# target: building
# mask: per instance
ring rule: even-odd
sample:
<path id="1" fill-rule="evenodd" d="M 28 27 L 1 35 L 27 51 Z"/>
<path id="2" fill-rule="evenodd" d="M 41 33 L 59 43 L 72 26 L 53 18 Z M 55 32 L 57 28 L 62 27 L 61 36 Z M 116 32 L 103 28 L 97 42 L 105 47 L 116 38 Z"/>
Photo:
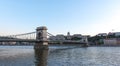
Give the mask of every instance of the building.
<path id="1" fill-rule="evenodd" d="M 65 40 L 65 36 L 63 35 L 56 35 L 56 39 L 61 41 Z"/>
<path id="2" fill-rule="evenodd" d="M 120 36 L 120 32 L 116 32 L 114 33 L 116 37 L 119 36 Z"/>
<path id="3" fill-rule="evenodd" d="M 71 37 L 76 37 L 81 38 L 83 36 L 80 34 L 75 34 Z"/>
<path id="4" fill-rule="evenodd" d="M 120 45 L 120 38 L 110 38 L 108 39 L 104 39 L 104 45 Z"/>
<path id="5" fill-rule="evenodd" d="M 83 35 L 85 36 L 82 36 L 81 42 L 87 42 L 88 44 L 88 35 Z"/>
<path id="6" fill-rule="evenodd" d="M 108 38 L 110 39 L 104 39 L 103 41 L 105 46 L 106 45 L 116 45 L 117 43 L 117 42 L 116 38 Z"/>
<path id="7" fill-rule="evenodd" d="M 66 38 L 66 40 L 71 40 L 72 39 L 72 35 L 71 37 L 70 32 L 68 32 Z"/>
<path id="8" fill-rule="evenodd" d="M 87 37 L 89 36 L 87 35 L 85 36 L 84 34 L 84 36 L 80 34 L 78 34 L 70 35 L 70 33 L 69 31 L 65 37 L 65 35 L 59 34 L 55 36 L 50 36 L 49 39 L 51 41 L 77 41 L 84 42 L 88 42 Z"/>
<path id="9" fill-rule="evenodd" d="M 63 35 L 57 35 L 55 36 L 51 36 L 50 35 L 49 40 L 54 41 L 61 41 L 65 40 L 65 36 Z"/>
<path id="10" fill-rule="evenodd" d="M 100 33 L 96 36 L 107 36 L 107 33 Z"/>

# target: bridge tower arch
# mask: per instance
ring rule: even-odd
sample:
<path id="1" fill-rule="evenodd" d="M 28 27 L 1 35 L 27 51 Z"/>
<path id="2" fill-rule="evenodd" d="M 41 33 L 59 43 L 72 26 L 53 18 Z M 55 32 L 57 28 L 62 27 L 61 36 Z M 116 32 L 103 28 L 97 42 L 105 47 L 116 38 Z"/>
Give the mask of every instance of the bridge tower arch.
<path id="1" fill-rule="evenodd" d="M 34 47 L 35 48 L 44 49 L 48 49 L 48 45 L 47 32 L 47 27 L 43 26 L 39 27 L 37 27 L 36 32 L 36 39 L 37 41 Z"/>

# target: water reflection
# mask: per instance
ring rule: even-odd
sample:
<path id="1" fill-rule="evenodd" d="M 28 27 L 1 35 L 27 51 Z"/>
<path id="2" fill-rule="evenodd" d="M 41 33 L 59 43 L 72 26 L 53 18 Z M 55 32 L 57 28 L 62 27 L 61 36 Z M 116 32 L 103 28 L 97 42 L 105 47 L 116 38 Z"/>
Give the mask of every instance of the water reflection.
<path id="1" fill-rule="evenodd" d="M 74 48 L 66 46 L 58 47 L 60 46 L 50 47 L 49 46 L 49 51 L 45 49 L 41 50 L 42 49 L 33 49 L 33 46 L 0 46 L 0 66 L 120 66 L 120 47 L 96 47 L 80 48 L 76 48 L 76 47 Z"/>
<path id="2" fill-rule="evenodd" d="M 34 49 L 35 51 L 35 60 L 36 58 L 35 65 L 38 66 L 47 66 L 47 59 L 48 53 L 48 49 Z"/>

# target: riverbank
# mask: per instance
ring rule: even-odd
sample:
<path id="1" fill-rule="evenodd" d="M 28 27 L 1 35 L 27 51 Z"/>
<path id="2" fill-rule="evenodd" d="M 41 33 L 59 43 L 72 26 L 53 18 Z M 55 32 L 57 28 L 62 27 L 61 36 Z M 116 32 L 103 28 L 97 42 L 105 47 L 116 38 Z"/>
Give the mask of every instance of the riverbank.
<path id="1" fill-rule="evenodd" d="M 81 47 L 85 44 L 49 44 L 49 46 L 76 46 Z M 86 47 L 120 47 L 120 45 L 89 45 Z M 35 46 L 33 45 L 0 45 L 1 46 Z"/>
<path id="2" fill-rule="evenodd" d="M 120 45 L 91 45 L 88 47 L 120 47 Z"/>

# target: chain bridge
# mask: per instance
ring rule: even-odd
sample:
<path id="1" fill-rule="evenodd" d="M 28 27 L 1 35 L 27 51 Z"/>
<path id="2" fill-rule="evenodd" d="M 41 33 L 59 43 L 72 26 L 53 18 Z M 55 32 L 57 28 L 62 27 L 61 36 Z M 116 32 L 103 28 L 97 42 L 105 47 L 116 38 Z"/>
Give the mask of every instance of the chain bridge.
<path id="1" fill-rule="evenodd" d="M 0 42 L 37 42 L 38 40 L 36 38 L 36 31 L 32 32 L 20 34 L 12 35 L 3 36 L 0 36 Z M 47 37 L 53 36 L 53 35 L 47 32 Z"/>
<path id="2" fill-rule="evenodd" d="M 51 36 L 55 36 L 54 35 L 48 32 L 47 33 L 47 28 L 44 26 L 40 26 L 42 27 L 37 27 L 36 31 L 26 33 L 13 35 L 0 36 L 0 40 L 1 44 L 3 42 L 29 42 L 36 43 L 40 43 L 44 45 L 48 45 L 48 43 L 54 43 L 57 41 L 50 41 L 47 39 Z M 80 43 L 78 44 L 83 43 L 81 44 L 85 43 L 84 44 L 87 42 L 72 41 L 68 41 L 65 40 L 60 42 L 61 44 L 61 42 L 64 43 L 78 43 L 76 44 Z"/>

